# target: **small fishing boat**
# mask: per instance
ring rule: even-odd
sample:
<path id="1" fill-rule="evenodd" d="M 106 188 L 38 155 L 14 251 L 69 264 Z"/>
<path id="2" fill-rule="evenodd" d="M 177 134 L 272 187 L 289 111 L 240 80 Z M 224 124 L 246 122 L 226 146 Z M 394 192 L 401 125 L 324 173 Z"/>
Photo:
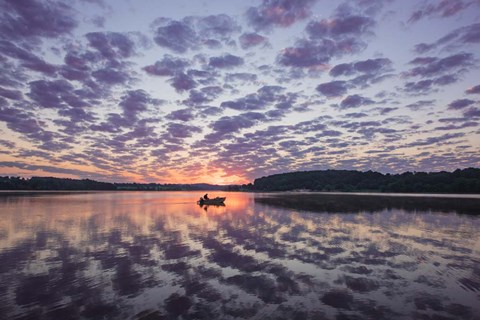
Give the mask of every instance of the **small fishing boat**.
<path id="1" fill-rule="evenodd" d="M 197 204 L 202 205 L 223 205 L 226 198 L 227 197 L 217 197 L 215 198 L 208 199 L 200 198 L 197 202 Z"/>

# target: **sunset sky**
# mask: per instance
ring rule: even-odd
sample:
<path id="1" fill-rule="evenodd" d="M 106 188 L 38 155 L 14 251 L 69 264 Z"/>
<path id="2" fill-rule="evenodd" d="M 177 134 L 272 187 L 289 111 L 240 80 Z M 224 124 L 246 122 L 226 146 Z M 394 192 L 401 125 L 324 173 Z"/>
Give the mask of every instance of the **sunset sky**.
<path id="1" fill-rule="evenodd" d="M 0 0 L 0 175 L 87 178 L 103 181 L 178 183 L 247 183 L 264 175 L 302 170 L 347 169 L 388 172 L 452 170 L 480 165 L 480 0 L 378 0 L 257 0 L 64 0 Z"/>

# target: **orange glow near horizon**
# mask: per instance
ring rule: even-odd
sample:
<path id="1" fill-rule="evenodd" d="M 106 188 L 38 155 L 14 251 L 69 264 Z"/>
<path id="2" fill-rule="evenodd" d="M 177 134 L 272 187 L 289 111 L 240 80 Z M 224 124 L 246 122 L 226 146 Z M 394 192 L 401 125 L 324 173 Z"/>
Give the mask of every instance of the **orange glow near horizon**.
<path id="1" fill-rule="evenodd" d="M 82 176 L 72 173 L 56 173 L 44 171 L 39 169 L 35 170 L 21 169 L 9 167 L 0 167 L 0 176 L 11 176 L 27 178 L 36 177 L 50 177 L 76 179 L 90 179 L 102 182 L 119 183 L 148 183 L 171 184 L 191 184 L 202 183 L 218 185 L 230 185 L 247 184 L 252 182 L 240 174 L 236 173 L 232 174 L 228 174 L 221 170 L 212 170 L 210 174 L 207 170 L 190 171 L 190 174 L 182 172 L 173 171 L 169 171 L 159 174 L 155 174 L 144 176 L 138 173 L 128 172 L 122 172 L 119 176 L 110 175 L 105 175 L 100 172 L 91 171 L 87 172 L 89 176 Z M 62 169 L 72 170 L 72 172 L 79 169 L 74 167 L 62 166 Z"/>

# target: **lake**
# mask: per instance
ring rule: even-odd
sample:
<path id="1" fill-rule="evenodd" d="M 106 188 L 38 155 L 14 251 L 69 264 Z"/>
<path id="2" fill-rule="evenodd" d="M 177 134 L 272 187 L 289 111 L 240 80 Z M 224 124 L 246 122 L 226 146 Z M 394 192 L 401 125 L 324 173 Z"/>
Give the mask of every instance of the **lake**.
<path id="1" fill-rule="evenodd" d="M 263 194 L 210 192 L 210 197 L 226 195 L 225 206 L 200 207 L 195 202 L 203 192 L 93 192 L 89 193 L 52 193 L 0 194 L 0 319 L 7 319 L 356 319 L 480 319 L 480 196 L 458 197 L 323 194 L 301 193 Z"/>

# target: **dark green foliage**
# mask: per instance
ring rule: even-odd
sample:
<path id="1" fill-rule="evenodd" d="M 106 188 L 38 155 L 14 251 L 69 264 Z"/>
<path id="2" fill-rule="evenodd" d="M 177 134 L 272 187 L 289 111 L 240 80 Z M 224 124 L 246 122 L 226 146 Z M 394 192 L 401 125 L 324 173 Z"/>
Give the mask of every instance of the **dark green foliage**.
<path id="1" fill-rule="evenodd" d="M 383 174 L 371 171 L 364 172 L 343 170 L 307 171 L 279 174 L 260 178 L 255 180 L 251 190 L 258 191 L 282 191 L 301 190 L 324 191 L 336 191 L 349 192 L 353 191 L 386 192 L 431 193 L 480 193 L 480 169 L 470 168 L 462 170 L 458 169 L 453 172 L 435 172 L 431 173 L 419 172 L 407 172 L 400 174 Z"/>
<path id="2" fill-rule="evenodd" d="M 99 182 L 89 179 L 79 180 L 63 178 L 45 177 L 34 177 L 27 179 L 16 177 L 0 177 L 0 190 L 114 190 L 116 189 L 115 185 L 111 183 Z"/>
<path id="3" fill-rule="evenodd" d="M 43 177 L 33 177 L 28 179 L 17 177 L 0 177 L 0 190 L 98 190 L 121 190 L 144 191 L 166 191 L 189 190 L 223 190 L 222 186 L 203 184 L 161 184 L 151 183 L 147 184 L 135 183 L 114 183 L 100 182 L 88 179 L 78 180 L 65 178 Z"/>

